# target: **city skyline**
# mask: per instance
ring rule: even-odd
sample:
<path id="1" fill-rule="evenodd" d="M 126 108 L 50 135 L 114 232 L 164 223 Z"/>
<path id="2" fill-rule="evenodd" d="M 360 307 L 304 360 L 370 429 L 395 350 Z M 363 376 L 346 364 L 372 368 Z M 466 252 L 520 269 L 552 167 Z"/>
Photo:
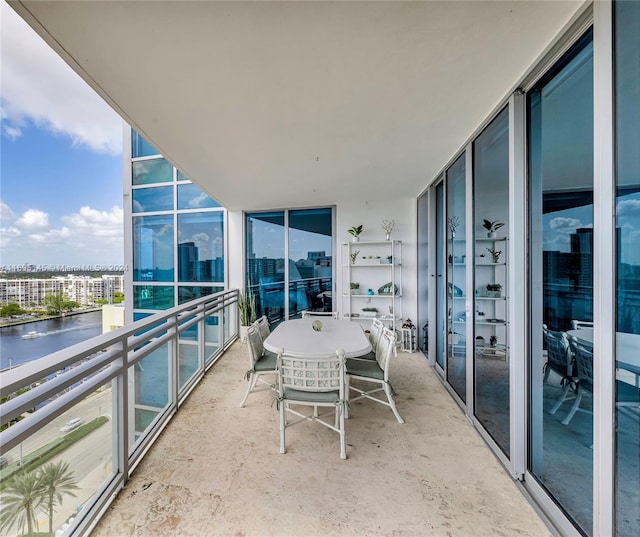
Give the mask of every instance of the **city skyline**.
<path id="1" fill-rule="evenodd" d="M 3 1 L 0 6 L 2 76 L 1 81 L 1 108 L 2 126 L 0 135 L 2 153 L 0 203 L 0 265 L 11 267 L 28 264 L 53 266 L 60 265 L 89 265 L 97 267 L 123 264 L 122 153 L 122 122 L 119 117 L 38 35 Z"/>

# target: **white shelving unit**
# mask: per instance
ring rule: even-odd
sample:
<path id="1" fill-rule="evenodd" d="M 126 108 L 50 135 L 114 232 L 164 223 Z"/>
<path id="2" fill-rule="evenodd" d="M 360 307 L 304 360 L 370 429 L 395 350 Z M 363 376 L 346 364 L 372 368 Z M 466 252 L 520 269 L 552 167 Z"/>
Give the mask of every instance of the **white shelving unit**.
<path id="1" fill-rule="evenodd" d="M 342 243 L 341 259 L 342 265 L 342 313 L 344 318 L 359 322 L 371 322 L 373 318 L 378 318 L 394 331 L 401 326 L 402 313 L 401 309 L 402 287 L 402 242 L 395 240 L 387 241 L 363 241 Z M 359 283 L 359 289 L 352 289 L 351 283 Z M 366 308 L 376 308 L 376 312 L 368 312 Z M 386 285 L 389 292 L 379 292 Z"/>
<path id="2" fill-rule="evenodd" d="M 508 242 L 506 237 L 494 237 L 492 238 L 476 238 L 476 252 L 486 252 L 489 248 L 501 251 L 498 262 L 493 262 L 491 255 L 486 254 L 484 258 L 477 256 L 475 260 L 475 297 L 476 312 L 475 317 L 476 353 L 486 356 L 508 360 L 507 322 L 508 318 L 507 275 L 507 250 Z M 489 290 L 486 285 L 499 285 L 499 290 Z M 491 337 L 497 338 L 497 344 L 491 345 Z M 478 311 L 483 312 L 484 316 L 478 316 Z"/>

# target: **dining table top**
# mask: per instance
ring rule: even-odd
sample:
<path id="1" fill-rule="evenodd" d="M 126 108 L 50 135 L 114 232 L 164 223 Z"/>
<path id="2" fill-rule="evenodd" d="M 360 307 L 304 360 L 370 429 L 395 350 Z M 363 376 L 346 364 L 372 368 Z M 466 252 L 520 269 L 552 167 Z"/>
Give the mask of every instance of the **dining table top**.
<path id="1" fill-rule="evenodd" d="M 346 320 L 340 320 L 329 318 L 310 317 L 306 318 L 287 320 L 278 325 L 265 340 L 263 344 L 265 349 L 276 353 L 283 349 L 287 352 L 312 357 L 334 354 L 338 350 L 343 350 L 346 358 L 352 358 L 365 355 L 372 350 L 368 337 L 359 324 Z M 312 328 L 314 321 L 321 321 L 322 329 L 317 331 Z"/>
<path id="2" fill-rule="evenodd" d="M 637 375 L 640 375 L 640 335 L 618 332 L 616 335 L 616 343 L 617 353 L 616 360 L 617 366 L 632 372 Z M 567 334 L 574 337 L 578 340 L 588 344 L 589 346 L 593 347 L 594 332 L 593 328 L 580 328 L 582 329 L 569 330 Z"/>

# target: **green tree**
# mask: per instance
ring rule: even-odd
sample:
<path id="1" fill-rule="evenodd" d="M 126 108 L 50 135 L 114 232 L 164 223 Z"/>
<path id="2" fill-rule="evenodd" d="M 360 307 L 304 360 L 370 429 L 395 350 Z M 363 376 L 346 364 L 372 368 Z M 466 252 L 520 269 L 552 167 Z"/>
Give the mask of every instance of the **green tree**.
<path id="1" fill-rule="evenodd" d="M 0 530 L 4 530 L 9 528 L 15 524 L 21 528 L 21 532 L 24 533 L 25 525 L 29 534 L 32 533 L 37 526 L 37 521 L 35 515 L 36 509 L 40 506 L 43 501 L 43 490 L 40 479 L 33 471 L 32 473 L 19 473 L 13 476 L 4 489 L 3 494 L 2 506 L 0 509 Z"/>
<path id="2" fill-rule="evenodd" d="M 94 302 L 98 305 L 103 305 L 108 304 L 108 300 L 104 299 L 98 299 Z"/>
<path id="3" fill-rule="evenodd" d="M 70 311 L 76 308 L 80 307 L 80 305 L 78 302 L 74 301 L 65 301 L 64 304 L 64 308 L 66 311 Z"/>
<path id="4" fill-rule="evenodd" d="M 66 301 L 62 293 L 63 292 L 59 292 L 55 294 L 49 294 L 45 296 L 44 300 L 44 304 L 48 309 L 49 313 L 53 315 L 60 315 L 64 310 Z"/>
<path id="5" fill-rule="evenodd" d="M 13 316 L 22 315 L 24 311 L 17 303 L 10 303 L 0 308 L 0 317 L 9 317 Z"/>
<path id="6" fill-rule="evenodd" d="M 53 534 L 53 516 L 56 506 L 62 505 L 62 499 L 63 495 L 77 496 L 73 491 L 78 489 L 76 482 L 67 462 L 61 460 L 60 462 L 47 464 L 40 469 L 38 475 L 44 498 L 42 506 L 49 518 L 49 532 Z"/>
<path id="7" fill-rule="evenodd" d="M 115 291 L 117 292 L 114 292 L 114 303 L 117 304 L 118 304 L 124 301 L 124 293 L 119 291 Z"/>

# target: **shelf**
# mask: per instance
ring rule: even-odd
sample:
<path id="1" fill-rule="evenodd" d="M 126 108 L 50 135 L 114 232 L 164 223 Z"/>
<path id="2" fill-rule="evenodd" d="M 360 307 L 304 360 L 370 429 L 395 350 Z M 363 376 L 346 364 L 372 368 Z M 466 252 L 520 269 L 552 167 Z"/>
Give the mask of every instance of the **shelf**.
<path id="1" fill-rule="evenodd" d="M 507 238 L 503 236 L 504 237 L 496 237 L 492 238 L 488 237 L 483 237 L 477 238 L 476 237 L 475 242 L 496 242 L 505 241 L 508 239 Z"/>
<path id="2" fill-rule="evenodd" d="M 364 293 L 347 295 L 345 292 L 344 296 L 350 296 L 353 298 L 393 298 L 395 295 L 395 298 L 399 298 L 403 295 L 399 294 L 392 295 L 390 294 L 379 294 L 377 293 L 372 295 Z"/>
<path id="3" fill-rule="evenodd" d="M 398 240 L 383 240 L 381 241 L 356 241 L 342 242 L 343 246 L 371 245 L 384 245 L 388 246 L 394 244 L 392 243 L 398 244 L 402 244 L 402 241 Z"/>

